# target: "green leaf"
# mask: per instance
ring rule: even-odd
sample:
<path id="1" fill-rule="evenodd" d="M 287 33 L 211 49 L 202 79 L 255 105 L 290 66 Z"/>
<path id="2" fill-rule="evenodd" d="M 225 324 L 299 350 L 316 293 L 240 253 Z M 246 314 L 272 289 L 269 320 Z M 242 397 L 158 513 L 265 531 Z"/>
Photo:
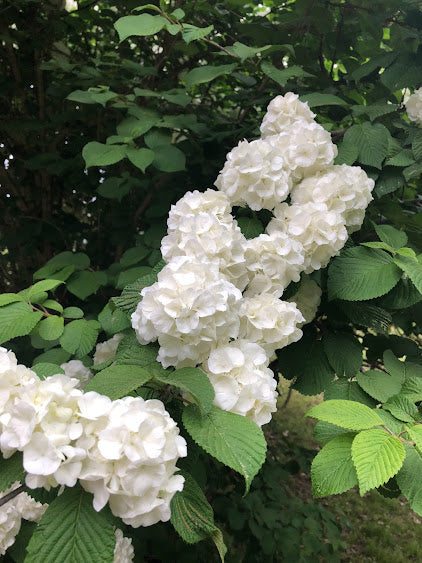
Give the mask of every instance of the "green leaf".
<path id="1" fill-rule="evenodd" d="M 406 456 L 402 466 L 397 476 L 397 482 L 403 494 L 409 502 L 410 508 L 418 514 L 422 515 L 422 480 L 416 476 L 422 475 L 422 458 L 419 452 L 409 444 L 404 444 Z"/>
<path id="2" fill-rule="evenodd" d="M 184 153 L 178 148 L 172 145 L 162 145 L 154 148 L 154 158 L 153 165 L 159 170 L 165 172 L 174 172 L 178 171 L 185 170 L 186 158 Z"/>
<path id="3" fill-rule="evenodd" d="M 401 277 L 400 270 L 395 265 L 391 256 L 382 250 L 366 248 L 361 246 L 347 249 L 333 260 L 329 268 L 328 279 L 328 286 L 329 300 L 342 299 L 348 301 L 355 301 L 371 299 L 383 295 L 392 289 Z"/>
<path id="4" fill-rule="evenodd" d="M 48 291 L 54 289 L 59 285 L 64 282 L 57 280 L 46 279 L 36 283 L 29 288 L 28 296 L 29 300 L 34 296 L 40 293 Z"/>
<path id="5" fill-rule="evenodd" d="M 360 432 L 355 438 L 352 445 L 352 458 L 356 468 L 361 496 L 371 489 L 379 486 L 386 482 L 396 474 L 402 466 L 405 456 L 405 451 L 402 443 L 400 439 L 387 433 L 386 431 L 379 429 L 373 429 Z"/>
<path id="6" fill-rule="evenodd" d="M 338 379 L 331 382 L 326 388 L 324 392 L 324 400 L 326 401 L 334 399 L 339 399 L 358 402 L 372 408 L 376 406 L 376 402 L 360 387 L 356 381 L 350 381 L 346 379 Z"/>
<path id="7" fill-rule="evenodd" d="M 244 217 L 240 217 L 237 221 L 239 227 L 242 233 L 246 239 L 251 239 L 257 237 L 264 232 L 264 227 L 258 219 L 254 218 Z"/>
<path id="8" fill-rule="evenodd" d="M 377 413 L 365 405 L 357 402 L 344 400 L 328 400 L 310 409 L 306 416 L 313 417 L 350 430 L 362 430 L 383 424 L 382 420 Z"/>
<path id="9" fill-rule="evenodd" d="M 183 24 L 182 33 L 182 37 L 184 41 L 188 44 L 192 41 L 200 39 L 204 37 L 210 33 L 214 28 L 213 24 L 204 28 L 200 28 L 190 24 Z"/>
<path id="10" fill-rule="evenodd" d="M 126 150 L 126 155 L 133 165 L 140 169 L 143 172 L 145 172 L 146 168 L 154 161 L 155 155 L 153 151 L 149 149 L 144 148 L 138 149 L 127 147 Z"/>
<path id="11" fill-rule="evenodd" d="M 85 145 L 82 151 L 82 155 L 86 164 L 86 168 L 93 166 L 105 166 L 115 164 L 124 158 L 125 154 L 125 147 L 120 145 L 108 145 L 93 141 Z"/>
<path id="12" fill-rule="evenodd" d="M 401 173 L 393 170 L 385 169 L 382 174 L 377 180 L 374 192 L 377 197 L 380 198 L 387 194 L 394 192 L 403 186 L 404 182 L 404 178 Z"/>
<path id="13" fill-rule="evenodd" d="M 190 545 L 209 537 L 215 541 L 218 550 L 222 561 L 224 561 L 224 557 L 227 550 L 222 540 L 222 536 L 220 531 L 221 538 L 220 543 L 214 540 L 214 536 L 219 530 L 215 524 L 213 511 L 209 503 L 201 489 L 191 475 L 186 472 L 179 472 L 185 479 L 183 490 L 176 492 L 172 499 L 170 504 L 171 514 L 171 522 L 174 528 L 183 540 Z"/>
<path id="14" fill-rule="evenodd" d="M 396 104 L 387 103 L 385 104 L 373 104 L 365 106 L 352 106 L 351 109 L 355 115 L 359 116 L 362 115 L 368 115 L 371 121 L 373 121 L 379 117 L 383 116 L 390 113 L 397 111 L 398 107 Z"/>
<path id="15" fill-rule="evenodd" d="M 112 335 L 120 332 L 131 326 L 131 322 L 127 315 L 122 311 L 114 306 L 109 302 L 98 315 L 98 321 L 100 322 L 103 329 L 106 333 Z"/>
<path id="16" fill-rule="evenodd" d="M 422 160 L 422 131 L 418 131 L 413 139 L 412 144 L 412 148 L 413 154 L 416 160 Z"/>
<path id="17" fill-rule="evenodd" d="M 0 491 L 3 492 L 12 486 L 15 481 L 24 482 L 25 476 L 25 472 L 23 468 L 23 461 L 21 452 L 17 452 L 7 459 L 4 459 L 0 454 Z"/>
<path id="18" fill-rule="evenodd" d="M 389 143 L 390 134 L 387 128 L 380 123 L 373 125 L 368 122 L 359 125 L 354 125 L 347 130 L 344 136 L 343 143 L 354 145 L 359 148 L 359 162 L 366 165 L 381 169 L 383 161 L 387 155 Z"/>
<path id="19" fill-rule="evenodd" d="M 191 405 L 183 410 L 183 424 L 195 442 L 208 453 L 224 464 L 238 472 L 245 478 L 247 493 L 254 477 L 258 472 L 265 460 L 266 442 L 262 430 L 253 422 L 245 417 L 224 411 L 214 406 L 202 417 L 199 410 L 195 405 Z"/>
<path id="20" fill-rule="evenodd" d="M 411 280 L 420 293 L 422 293 L 422 264 L 418 260 L 411 257 L 396 254 L 394 258 L 394 262 L 404 271 Z"/>
<path id="21" fill-rule="evenodd" d="M 419 418 L 419 412 L 416 406 L 408 397 L 400 395 L 395 395 L 388 400 L 383 406 L 384 409 L 389 411 L 393 416 L 402 421 L 407 422 L 416 422 Z"/>
<path id="22" fill-rule="evenodd" d="M 281 70 L 277 68 L 269 62 L 265 61 L 261 63 L 261 68 L 265 75 L 266 75 L 280 85 L 284 87 L 285 85 L 290 79 L 300 77 L 311 77 L 315 76 L 305 71 L 301 66 L 293 65 L 287 68 Z"/>
<path id="23" fill-rule="evenodd" d="M 413 156 L 413 154 L 411 150 L 406 149 L 401 151 L 386 161 L 385 165 L 387 166 L 406 167 L 411 165 L 415 163 Z"/>
<path id="24" fill-rule="evenodd" d="M 398 250 L 406 245 L 408 240 L 407 234 L 389 225 L 375 225 L 375 230 L 380 240 L 391 246 L 394 250 Z"/>
<path id="25" fill-rule="evenodd" d="M 257 54 L 265 51 L 272 48 L 271 44 L 260 47 L 251 47 L 237 41 L 231 46 L 227 47 L 226 46 L 226 50 L 233 55 L 239 58 L 243 61 L 248 58 L 252 58 Z"/>
<path id="26" fill-rule="evenodd" d="M 393 254 L 395 253 L 395 250 L 389 245 L 383 242 L 379 241 L 375 241 L 371 242 L 361 243 L 361 245 L 370 248 L 376 248 L 385 250 Z"/>
<path id="27" fill-rule="evenodd" d="M 214 389 L 210 382 L 208 377 L 200 368 L 186 367 L 165 374 L 156 374 L 155 379 L 165 384 L 175 386 L 189 393 L 197 405 L 205 412 L 209 412 L 212 406 L 215 394 Z"/>
<path id="28" fill-rule="evenodd" d="M 341 309 L 349 319 L 352 322 L 360 326 L 364 326 L 380 333 L 387 334 L 391 323 L 392 323 L 392 318 L 390 314 L 380 307 L 376 306 L 371 303 L 359 302 L 350 302 L 340 301 L 339 304 Z"/>
<path id="29" fill-rule="evenodd" d="M 321 341 L 314 341 L 308 349 L 308 355 L 303 359 L 305 360 L 302 369 L 296 369 L 296 379 L 293 388 L 305 395 L 315 395 L 323 391 L 333 379 L 334 373 L 327 358 Z"/>
<path id="30" fill-rule="evenodd" d="M 189 89 L 198 84 L 206 83 L 211 81 L 223 75 L 229 74 L 237 67 L 236 63 L 232 64 L 215 66 L 206 65 L 192 69 L 185 75 L 183 79 L 186 85 Z"/>
<path id="31" fill-rule="evenodd" d="M 365 372 L 357 374 L 357 381 L 361 388 L 370 396 L 381 402 L 385 402 L 394 395 L 400 392 L 402 383 L 387 373 L 374 370 L 369 370 Z"/>
<path id="32" fill-rule="evenodd" d="M 393 310 L 405 309 L 414 305 L 422 300 L 422 295 L 408 278 L 402 278 L 394 288 L 386 295 L 382 299 L 380 303 L 384 307 Z"/>
<path id="33" fill-rule="evenodd" d="M 352 460 L 351 449 L 355 434 L 347 433 L 336 437 L 326 444 L 313 460 L 311 469 L 312 487 L 312 493 L 315 498 L 320 498 L 329 495 L 343 493 L 358 484 L 357 474 Z"/>
<path id="34" fill-rule="evenodd" d="M 326 443 L 330 441 L 334 438 L 340 435 L 349 433 L 348 431 L 338 426 L 328 423 L 324 421 L 318 421 L 314 428 L 314 436 L 315 440 L 322 443 Z"/>
<path id="35" fill-rule="evenodd" d="M 397 380 L 401 385 L 404 381 L 406 376 L 406 363 L 399 360 L 392 351 L 388 349 L 384 351 L 383 356 L 383 360 L 384 366 L 387 372 Z"/>
<path id="36" fill-rule="evenodd" d="M 143 14 L 135 16 L 125 16 L 119 19 L 115 22 L 114 26 L 119 36 L 120 42 L 131 36 L 147 36 L 154 35 L 160 31 L 168 22 L 165 18 L 159 15 L 155 16 L 148 14 Z"/>
<path id="37" fill-rule="evenodd" d="M 307 102 L 309 107 L 315 107 L 331 105 L 347 105 L 347 103 L 336 95 L 316 92 L 300 96 L 300 101 Z"/>
<path id="38" fill-rule="evenodd" d="M 47 299 L 47 300 L 43 302 L 43 307 L 46 308 L 56 311 L 60 313 L 63 313 L 63 306 L 55 300 Z"/>
<path id="39" fill-rule="evenodd" d="M 0 295 L 0 307 L 10 304 L 15 302 L 24 301 L 23 297 L 20 295 L 12 293 L 5 293 Z"/>
<path id="40" fill-rule="evenodd" d="M 91 320 L 89 321 L 83 319 L 73 321 L 66 325 L 63 334 L 60 338 L 60 343 L 63 348 L 72 354 L 75 354 L 77 358 L 81 358 L 90 352 L 94 346 L 96 342 L 99 330 L 101 326 L 97 321 Z"/>
<path id="41" fill-rule="evenodd" d="M 85 271 L 74 273 L 67 284 L 68 291 L 80 299 L 84 300 L 89 296 L 96 292 L 99 288 L 107 283 L 107 276 L 104 272 L 94 271 Z"/>
<path id="42" fill-rule="evenodd" d="M 416 447 L 422 452 L 422 426 L 421 424 L 408 428 L 407 430 L 410 437 L 415 443 Z"/>
<path id="43" fill-rule="evenodd" d="M 66 277 L 59 277 L 55 276 L 54 279 L 65 279 L 76 269 L 80 270 L 88 268 L 90 264 L 90 259 L 85 253 L 73 253 L 69 251 L 65 251 L 55 256 L 47 262 L 47 264 L 35 272 L 33 276 L 34 279 L 40 279 L 48 277 L 52 278 L 55 273 L 60 272 L 60 275 Z"/>
<path id="44" fill-rule="evenodd" d="M 150 249 L 149 249 L 144 246 L 136 246 L 125 251 L 120 260 L 121 265 L 126 268 L 138 263 L 150 253 Z"/>
<path id="45" fill-rule="evenodd" d="M 404 382 L 400 392 L 403 396 L 407 397 L 410 401 L 415 402 L 422 400 L 422 378 L 418 377 L 409 377 Z"/>
<path id="46" fill-rule="evenodd" d="M 96 374 L 88 383 L 84 390 L 85 392 L 94 391 L 107 396 L 113 400 L 118 399 L 127 395 L 132 391 L 143 385 L 151 379 L 153 375 L 143 368 L 136 365 L 115 365 L 107 368 Z"/>
<path id="47" fill-rule="evenodd" d="M 359 371 L 362 364 L 362 347 L 358 340 L 353 335 L 346 333 L 328 333 L 323 337 L 324 350 L 331 365 L 338 377 L 354 377 Z"/>
<path id="48" fill-rule="evenodd" d="M 19 336 L 24 336 L 30 333 L 43 316 L 43 312 L 33 311 L 30 305 L 20 302 L 16 302 L 5 306 L 0 309 L 0 344 Z"/>
<path id="49" fill-rule="evenodd" d="M 77 319 L 82 318 L 84 314 L 83 312 L 80 308 L 76 307 L 66 307 L 63 312 L 63 317 L 66 318 Z"/>
<path id="50" fill-rule="evenodd" d="M 334 161 L 336 165 L 346 164 L 350 166 L 358 159 L 359 154 L 359 150 L 358 146 L 351 142 L 343 139 L 343 141 L 339 143 L 338 148 L 338 153 Z"/>
<path id="51" fill-rule="evenodd" d="M 37 375 L 40 379 L 44 379 L 53 375 L 66 373 L 59 365 L 52 363 L 43 362 L 39 362 L 32 367 L 32 369 Z"/>
<path id="52" fill-rule="evenodd" d="M 65 489 L 63 493 L 55 498 L 50 504 L 30 540 L 27 549 L 26 563 L 58 563 L 75 563 L 79 562 L 90 563 L 112 563 L 114 558 L 115 539 L 114 528 L 114 520 L 108 508 L 96 512 L 92 505 L 92 495 L 77 487 Z"/>
<path id="53" fill-rule="evenodd" d="M 58 339 L 62 334 L 64 330 L 64 318 L 57 316 L 51 316 L 41 321 L 38 327 L 38 334 L 44 339 L 50 341 Z"/>

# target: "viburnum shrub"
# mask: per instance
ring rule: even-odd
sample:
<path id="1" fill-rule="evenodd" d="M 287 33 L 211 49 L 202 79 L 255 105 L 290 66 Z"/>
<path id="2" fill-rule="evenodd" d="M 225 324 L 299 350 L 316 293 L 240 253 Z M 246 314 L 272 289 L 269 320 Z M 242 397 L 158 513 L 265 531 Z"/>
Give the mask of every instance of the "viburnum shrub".
<path id="1" fill-rule="evenodd" d="M 286 88 L 284 95 L 267 95 L 267 111 L 256 122 L 254 140 L 241 139 L 220 163 L 213 189 L 203 184 L 173 199 L 165 228 L 135 228 L 137 245 L 126 249 L 105 272 L 91 267 L 82 245 L 57 254 L 33 274 L 36 282 L 23 291 L 0 294 L 0 406 L 0 485 L 4 495 L 0 502 L 0 552 L 13 546 L 23 519 L 39 523 L 17 543 L 26 546 L 26 561 L 130 561 L 135 555 L 136 529 L 169 521 L 187 544 L 212 539 L 222 560 L 225 555 L 224 530 L 216 521 L 199 468 L 212 458 L 244 477 L 246 494 L 265 461 L 267 445 L 263 429 L 277 409 L 279 375 L 291 381 L 291 387 L 310 395 L 324 392 L 324 400 L 307 414 L 317 419 L 314 436 L 324 444 L 311 465 L 314 497 L 341 493 L 357 485 L 362 495 L 373 487 L 404 494 L 413 510 L 422 515 L 417 477 L 422 468 L 422 439 L 419 403 L 422 399 L 422 358 L 419 347 L 422 292 L 420 221 L 413 207 L 422 166 L 419 89 L 404 102 L 404 87 L 389 75 L 393 61 L 384 55 L 371 71 L 388 66 L 376 80 L 392 82 L 392 91 L 363 104 L 358 91 L 348 97 L 360 103 L 344 113 L 337 130 L 323 113 L 315 114 L 309 107 L 348 105 L 331 92 L 315 92 L 302 97 Z M 122 118 L 114 135 L 86 143 L 82 151 L 87 169 L 100 168 L 99 193 L 104 197 L 123 199 L 121 189 L 130 176 L 110 176 L 105 169 L 127 159 L 141 172 L 152 166 L 166 174 L 185 169 L 185 131 L 204 132 L 192 114 L 160 116 L 156 110 L 136 103 L 137 96 L 189 104 L 187 90 L 157 92 L 135 86 L 132 93 L 122 95 L 101 86 L 69 93 L 67 99 L 78 104 L 111 103 Z M 269 49 L 236 43 L 226 48 L 208 37 L 214 29 L 184 23 L 185 11 L 162 4 L 141 6 L 138 14 L 120 17 L 114 25 L 122 42 L 138 37 L 152 37 L 151 52 L 161 49 L 154 36 L 162 32 L 188 45 L 202 41 L 241 61 Z M 201 64 L 179 77 L 188 90 L 235 72 L 235 66 Z M 307 78 L 308 72 L 295 69 L 285 57 L 280 70 L 264 60 L 260 67 L 266 76 L 284 87 L 290 76 Z M 64 288 L 85 303 L 85 311 L 67 301 Z M 400 204 L 384 198 L 403 186 Z M 102 299 L 100 287 L 112 286 L 112 299 Z M 372 121 L 394 114 L 392 125 Z M 18 360 L 23 346 L 28 363 Z M 135 220 L 145 209 L 134 210 Z"/>

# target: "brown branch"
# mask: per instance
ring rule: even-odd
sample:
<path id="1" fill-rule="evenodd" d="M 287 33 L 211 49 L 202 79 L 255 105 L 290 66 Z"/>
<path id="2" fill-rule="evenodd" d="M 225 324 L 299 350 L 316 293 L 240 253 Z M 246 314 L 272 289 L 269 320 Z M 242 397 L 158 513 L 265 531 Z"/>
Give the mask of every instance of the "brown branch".
<path id="1" fill-rule="evenodd" d="M 21 485 L 21 486 L 12 491 L 6 495 L 0 498 L 0 507 L 2 506 L 11 500 L 12 500 L 21 493 L 24 492 L 28 491 L 28 487 L 25 485 Z"/>

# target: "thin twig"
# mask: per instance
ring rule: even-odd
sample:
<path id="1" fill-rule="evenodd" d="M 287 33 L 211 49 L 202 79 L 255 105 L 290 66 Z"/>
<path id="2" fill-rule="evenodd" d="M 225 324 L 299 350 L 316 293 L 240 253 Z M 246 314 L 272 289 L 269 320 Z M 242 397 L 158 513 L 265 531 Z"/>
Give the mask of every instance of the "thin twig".
<path id="1" fill-rule="evenodd" d="M 15 489 L 6 495 L 0 498 L 0 507 L 2 506 L 20 494 L 20 493 L 25 492 L 29 489 L 26 485 L 21 485 L 21 486 Z"/>

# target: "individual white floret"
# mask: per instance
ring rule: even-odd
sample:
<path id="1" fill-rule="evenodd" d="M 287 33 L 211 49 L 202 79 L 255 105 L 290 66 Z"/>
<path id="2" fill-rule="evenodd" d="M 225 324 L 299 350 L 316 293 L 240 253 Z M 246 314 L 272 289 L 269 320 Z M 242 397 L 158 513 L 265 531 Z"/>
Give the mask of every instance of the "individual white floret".
<path id="1" fill-rule="evenodd" d="M 294 303 L 289 303 L 278 299 L 273 295 L 264 293 L 253 297 L 243 299 L 240 311 L 240 328 L 239 337 L 262 346 L 270 358 L 276 349 L 280 349 L 293 342 L 298 341 L 303 334 L 298 325 L 304 321 L 303 316 Z"/>
<path id="2" fill-rule="evenodd" d="M 184 480 L 182 476 L 176 475 L 178 458 L 186 456 L 186 442 L 179 434 L 179 429 L 164 407 L 162 401 L 129 397 L 111 402 L 111 407 L 101 403 L 101 396 L 97 396 L 95 412 L 90 412 L 89 403 L 91 398 L 81 401 L 81 417 L 87 416 L 87 430 L 78 443 L 79 447 L 86 448 L 87 454 L 80 476 L 82 486 L 88 491 L 94 494 L 94 508 L 99 511 L 108 502 L 114 515 L 121 517 L 125 523 L 135 527 L 151 525 L 159 521 L 167 521 L 170 517 L 170 501 L 176 491 L 182 490 Z"/>
<path id="3" fill-rule="evenodd" d="M 34 500 L 27 493 L 22 492 L 12 499 L 0 507 L 0 555 L 4 555 L 9 547 L 14 544 L 16 537 L 20 530 L 22 518 L 31 521 L 38 522 L 41 518 L 48 506 L 47 504 L 42 504 Z M 20 482 L 15 482 L 9 489 L 1 493 L 1 498 L 16 489 L 20 486 Z"/>
<path id="4" fill-rule="evenodd" d="M 257 344 L 242 340 L 236 340 L 226 346 L 220 347 L 212 351 L 207 361 L 202 367 L 207 374 L 215 392 L 214 404 L 224 410 L 247 417 L 260 426 L 267 423 L 271 420 L 272 413 L 276 411 L 276 403 L 277 399 L 276 384 L 273 373 L 268 367 L 269 359 L 263 348 Z"/>
<path id="5" fill-rule="evenodd" d="M 200 192 L 196 190 L 192 192 L 187 192 L 176 204 L 171 206 L 167 222 L 169 233 L 175 230 L 181 230 L 186 217 L 200 213 L 210 213 L 216 216 L 220 222 L 230 221 L 231 204 L 226 194 L 212 189 L 208 189 L 204 192 Z"/>
<path id="6" fill-rule="evenodd" d="M 307 122 L 303 120 L 296 122 L 292 128 L 285 132 L 265 138 L 265 142 L 269 143 L 273 148 L 275 153 L 282 155 L 285 162 L 286 169 L 289 170 L 294 182 L 299 182 L 305 177 L 311 175 L 328 166 L 333 164 L 338 151 L 336 145 L 332 143 L 331 136 L 323 127 L 315 122 Z"/>
<path id="7" fill-rule="evenodd" d="M 198 263 L 205 264 L 213 263 L 217 265 L 220 273 L 242 291 L 248 282 L 244 254 L 246 239 L 242 234 L 234 218 L 230 215 L 217 215 L 211 212 L 201 212 L 186 215 L 183 221 L 179 222 L 177 229 L 172 229 L 169 234 L 162 239 L 161 246 L 161 252 L 165 261 L 169 262 L 177 256 L 187 256 L 195 259 Z"/>
<path id="8" fill-rule="evenodd" d="M 117 528 L 115 531 L 116 542 L 114 552 L 114 556 L 113 563 L 129 563 L 133 560 L 134 556 L 134 549 L 132 545 L 132 540 L 124 536 L 122 530 Z"/>
<path id="9" fill-rule="evenodd" d="M 297 307 L 304 317 L 304 321 L 299 325 L 300 327 L 311 322 L 315 318 L 321 299 L 322 291 L 317 283 L 306 276 L 304 276 L 301 282 L 299 289 L 288 301 L 295 303 Z"/>
<path id="10" fill-rule="evenodd" d="M 312 122 L 315 115 L 309 108 L 307 102 L 301 102 L 296 94 L 289 92 L 282 96 L 277 96 L 268 104 L 267 112 L 264 116 L 260 129 L 261 129 L 262 138 L 281 133 L 288 132 L 294 127 L 297 121 L 302 120 L 309 123 Z"/>
<path id="11" fill-rule="evenodd" d="M 407 114 L 410 120 L 415 122 L 419 125 L 422 125 L 422 87 L 418 88 L 420 89 L 415 90 L 413 94 L 409 97 L 405 103 Z"/>
<path id="12" fill-rule="evenodd" d="M 246 244 L 245 257 L 250 281 L 244 296 L 249 297 L 261 293 L 270 293 L 277 297 L 281 296 L 284 290 L 291 281 L 299 281 L 304 262 L 304 252 L 302 244 L 282 232 L 274 232 L 270 235 L 262 234 L 255 238 L 248 240 Z"/>
<path id="13" fill-rule="evenodd" d="M 87 367 L 79 360 L 71 360 L 60 365 L 60 366 L 64 371 L 66 376 L 78 379 L 80 383 L 79 383 L 78 387 L 82 390 L 93 376 L 91 370 Z"/>
<path id="14" fill-rule="evenodd" d="M 274 210 L 274 217 L 267 226 L 267 233 L 272 234 L 282 231 L 294 240 L 302 244 L 304 251 L 304 273 L 310 273 L 315 270 L 325 267 L 333 256 L 337 255 L 346 242 L 348 236 L 343 217 L 340 213 L 329 210 L 326 204 L 321 203 L 307 202 L 309 203 L 289 205 L 283 203 Z"/>
<path id="15" fill-rule="evenodd" d="M 280 148 L 261 139 L 250 142 L 243 140 L 227 156 L 226 162 L 215 183 L 218 189 L 226 193 L 233 205 L 248 206 L 254 210 L 266 209 L 271 210 L 279 203 L 285 200 L 289 193 L 292 186 L 289 168 L 285 161 L 283 152 Z"/>
<path id="16" fill-rule="evenodd" d="M 107 361 L 113 358 L 116 354 L 118 346 L 123 337 L 123 334 L 117 333 L 110 339 L 104 342 L 97 344 L 93 358 L 94 365 L 98 365 Z"/>
<path id="17" fill-rule="evenodd" d="M 371 194 L 375 184 L 374 180 L 370 179 L 360 167 L 344 165 L 333 165 L 323 169 L 313 176 L 306 177 L 302 182 L 294 187 L 291 193 L 291 200 L 293 204 L 302 204 L 312 202 L 326 204 L 329 211 L 333 211 L 342 215 L 346 226 L 349 233 L 359 230 L 362 224 L 367 206 L 373 198 Z"/>
<path id="18" fill-rule="evenodd" d="M 151 286 L 143 289 L 141 293 L 143 298 L 132 316 L 132 325 L 141 344 L 145 344 L 158 339 L 160 346 L 158 359 L 165 368 L 171 365 L 176 367 L 193 366 L 204 361 L 214 347 L 237 337 L 239 328 L 238 311 L 242 294 L 236 287 L 221 275 L 216 264 L 202 264 L 186 257 L 176 257 L 159 272 L 157 282 Z"/>

